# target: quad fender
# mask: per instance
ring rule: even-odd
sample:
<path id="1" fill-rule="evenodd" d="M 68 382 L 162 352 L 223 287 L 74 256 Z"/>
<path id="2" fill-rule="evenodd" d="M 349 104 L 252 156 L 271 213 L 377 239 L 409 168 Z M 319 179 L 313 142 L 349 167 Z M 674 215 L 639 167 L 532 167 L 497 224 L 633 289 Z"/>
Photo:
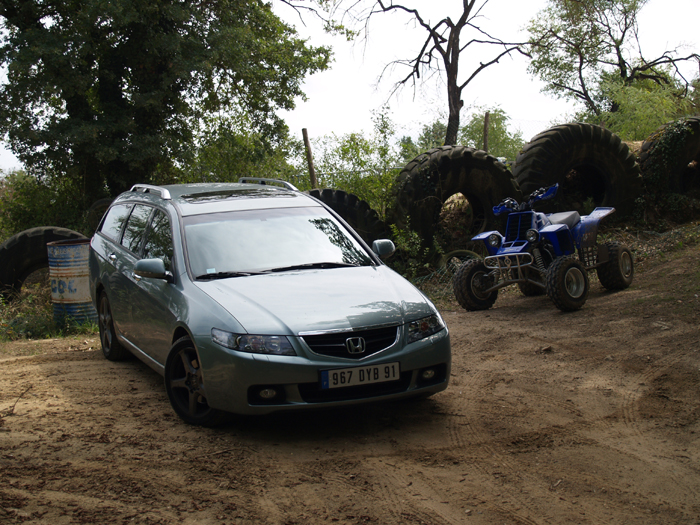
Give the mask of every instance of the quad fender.
<path id="1" fill-rule="evenodd" d="M 493 231 L 489 231 L 483 232 L 473 237 L 471 241 L 481 241 L 485 246 L 489 256 L 496 255 L 498 252 L 498 248 L 491 247 L 488 241 L 488 237 L 493 234 L 498 235 L 501 239 L 499 245 L 503 245 L 504 238 L 500 232 L 495 230 Z"/>
<path id="2" fill-rule="evenodd" d="M 615 212 L 615 208 L 610 207 L 594 208 L 594 211 L 589 215 L 581 217 L 581 221 L 573 228 L 573 236 L 575 244 L 579 249 L 584 249 L 596 246 L 599 222 L 605 217 Z"/>
<path id="3" fill-rule="evenodd" d="M 553 225 L 549 225 L 540 230 L 541 237 L 549 242 L 553 247 L 555 256 L 557 257 L 565 255 L 569 255 L 575 252 L 574 239 L 571 232 L 567 226 L 563 224 L 555 224 Z"/>

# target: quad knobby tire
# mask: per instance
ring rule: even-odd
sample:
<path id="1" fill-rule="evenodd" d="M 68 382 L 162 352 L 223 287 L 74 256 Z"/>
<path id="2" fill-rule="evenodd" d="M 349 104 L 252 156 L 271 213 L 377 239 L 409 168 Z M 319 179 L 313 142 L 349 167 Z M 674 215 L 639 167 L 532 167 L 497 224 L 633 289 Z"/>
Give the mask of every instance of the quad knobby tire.
<path id="1" fill-rule="evenodd" d="M 23 283 L 28 276 L 35 271 L 49 266 L 47 248 L 46 243 L 74 239 L 86 239 L 81 233 L 63 228 L 48 226 L 32 228 L 23 231 L 11 237 L 0 246 L 0 295 L 7 296 L 19 293 Z"/>
<path id="2" fill-rule="evenodd" d="M 609 290 L 620 290 L 628 288 L 632 283 L 634 275 L 634 264 L 632 254 L 628 247 L 617 242 L 608 242 L 606 246 L 608 253 L 608 261 L 597 268 L 597 274 L 600 282 L 603 287 Z"/>
<path id="3" fill-rule="evenodd" d="M 489 287 L 493 284 L 491 278 L 487 275 L 491 272 L 480 259 L 471 259 L 466 261 L 456 273 L 453 278 L 453 291 L 458 302 L 464 309 L 469 311 L 484 310 L 491 308 L 497 299 L 498 293 L 498 289 L 487 293 L 483 292 L 482 290 Z"/>
<path id="4" fill-rule="evenodd" d="M 486 152 L 463 146 L 444 146 L 423 153 L 407 164 L 398 177 L 395 191 L 395 207 L 390 214 L 390 222 L 400 228 L 413 230 L 421 236 L 424 247 L 432 248 L 434 237 L 440 221 L 440 212 L 446 200 L 453 195 L 460 193 L 466 198 L 472 209 L 473 217 L 469 233 L 470 237 L 487 230 L 497 228 L 497 221 L 492 209 L 507 196 L 520 200 L 522 195 L 511 173 L 505 165 Z"/>
<path id="5" fill-rule="evenodd" d="M 547 294 L 553 302 L 557 308 L 564 312 L 574 311 L 580 309 L 586 302 L 589 290 L 589 282 L 585 266 L 578 260 L 572 257 L 560 257 L 555 259 L 548 269 L 547 274 L 546 288 Z"/>
<path id="6" fill-rule="evenodd" d="M 314 189 L 308 193 L 326 204 L 345 220 L 362 238 L 370 247 L 373 241 L 378 239 L 391 238 L 391 233 L 389 227 L 382 221 L 376 211 L 370 208 L 368 203 L 354 195 L 341 190 L 325 189 L 322 190 Z"/>
<path id="7" fill-rule="evenodd" d="M 165 381 L 166 391 L 172 407 L 179 417 L 188 424 L 209 427 L 221 424 L 225 419 L 225 412 L 212 408 L 208 405 L 201 366 L 197 350 L 189 337 L 185 336 L 177 340 L 173 345 L 166 361 L 165 372 Z"/>
<path id="8" fill-rule="evenodd" d="M 521 292 L 524 296 L 529 297 L 540 296 L 545 294 L 545 288 L 534 284 L 529 282 L 519 282 L 518 287 Z"/>
<path id="9" fill-rule="evenodd" d="M 662 187 L 655 189 L 664 193 L 690 194 L 700 198 L 700 115 L 683 119 L 683 123 L 687 128 L 678 150 L 671 158 L 667 158 L 663 149 L 657 147 L 670 125 L 676 122 L 667 123 L 657 130 L 648 138 L 642 144 L 639 156 L 639 161 L 644 179 L 649 184 Z"/>
<path id="10" fill-rule="evenodd" d="M 104 290 L 100 295 L 98 302 L 98 326 L 102 351 L 105 358 L 111 361 L 121 361 L 131 357 L 131 353 L 118 341 L 115 328 L 110 305 Z"/>
<path id="11" fill-rule="evenodd" d="M 559 183 L 559 190 L 555 200 L 539 203 L 538 211 L 551 212 L 575 210 L 585 215 L 584 205 L 590 198 L 595 206 L 615 208 L 619 217 L 629 216 L 634 209 L 635 201 L 642 192 L 641 170 L 634 155 L 618 136 L 599 126 L 578 123 L 556 126 L 537 135 L 525 146 L 516 159 L 513 174 L 523 193 L 527 195 L 538 189 Z"/>

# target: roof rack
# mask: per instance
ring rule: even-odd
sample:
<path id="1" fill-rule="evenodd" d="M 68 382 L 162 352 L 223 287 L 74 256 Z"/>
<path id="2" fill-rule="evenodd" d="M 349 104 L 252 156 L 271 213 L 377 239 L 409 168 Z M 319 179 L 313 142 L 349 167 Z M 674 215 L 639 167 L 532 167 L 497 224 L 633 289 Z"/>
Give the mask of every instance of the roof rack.
<path id="1" fill-rule="evenodd" d="M 293 191 L 300 191 L 295 186 L 290 183 L 286 181 L 276 179 L 266 178 L 246 177 L 242 177 L 237 181 L 240 183 L 246 183 L 250 182 L 259 184 L 264 185 L 268 183 L 275 183 L 283 185 L 284 187 Z"/>
<path id="2" fill-rule="evenodd" d="M 152 185 L 146 184 L 136 184 L 129 190 L 134 192 L 151 193 L 158 193 L 162 199 L 171 200 L 170 192 L 166 189 L 159 186 Z"/>

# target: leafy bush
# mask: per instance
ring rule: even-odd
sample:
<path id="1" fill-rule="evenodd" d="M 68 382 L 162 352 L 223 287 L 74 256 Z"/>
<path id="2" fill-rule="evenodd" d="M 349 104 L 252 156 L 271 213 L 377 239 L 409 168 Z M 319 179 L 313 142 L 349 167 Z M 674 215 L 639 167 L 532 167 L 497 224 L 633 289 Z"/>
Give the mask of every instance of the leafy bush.
<path id="1" fill-rule="evenodd" d="M 89 206 L 82 202 L 82 192 L 69 178 L 41 180 L 22 171 L 12 171 L 0 180 L 0 241 L 29 228 L 48 225 L 68 228 L 86 234 L 90 233 L 86 218 L 86 211 Z"/>

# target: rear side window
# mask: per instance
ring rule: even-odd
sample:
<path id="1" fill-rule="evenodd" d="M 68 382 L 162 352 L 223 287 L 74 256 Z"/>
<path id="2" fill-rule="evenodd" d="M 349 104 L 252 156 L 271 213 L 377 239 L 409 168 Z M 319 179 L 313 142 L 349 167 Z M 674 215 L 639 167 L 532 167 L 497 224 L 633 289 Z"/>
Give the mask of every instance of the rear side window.
<path id="1" fill-rule="evenodd" d="M 131 208 L 131 204 L 119 204 L 110 208 L 104 218 L 100 231 L 102 234 L 119 243 L 121 239 L 121 232 L 129 215 Z"/>
<path id="2" fill-rule="evenodd" d="M 143 258 L 159 258 L 164 261 L 166 270 L 170 271 L 173 252 L 172 236 L 169 219 L 163 210 L 156 210 L 153 217 L 150 227 L 148 231 L 143 253 Z"/>
<path id="3" fill-rule="evenodd" d="M 123 236 L 121 243 L 124 247 L 134 253 L 138 253 L 142 240 L 144 236 L 148 220 L 153 210 L 152 206 L 136 205 L 130 215 Z"/>

